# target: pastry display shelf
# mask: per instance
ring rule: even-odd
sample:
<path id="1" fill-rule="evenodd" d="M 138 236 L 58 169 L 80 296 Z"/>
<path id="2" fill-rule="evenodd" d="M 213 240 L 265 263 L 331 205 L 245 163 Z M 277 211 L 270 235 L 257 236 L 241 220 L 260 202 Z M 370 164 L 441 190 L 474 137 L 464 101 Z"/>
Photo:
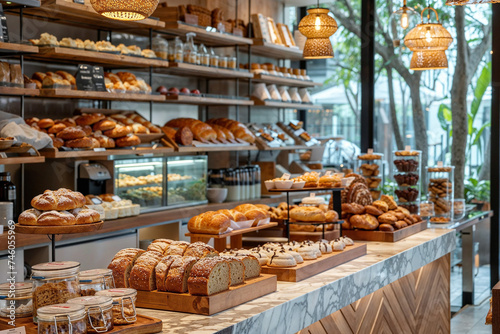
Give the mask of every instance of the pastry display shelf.
<path id="1" fill-rule="evenodd" d="M 313 87 L 322 86 L 322 83 L 318 83 L 311 81 L 296 79 L 276 76 L 272 75 L 260 74 L 255 73 L 253 77 L 253 81 L 258 83 L 275 84 L 281 86 L 305 87 Z"/>
<path id="2" fill-rule="evenodd" d="M 40 92 L 38 89 L 19 88 L 15 87 L 10 87 L 0 86 L 0 95 L 3 96 L 39 96 Z"/>
<path id="3" fill-rule="evenodd" d="M 306 149 L 310 149 L 310 147 L 303 145 L 292 145 L 290 146 L 271 147 L 263 147 L 259 146 L 259 150 L 266 151 L 292 151 Z"/>
<path id="4" fill-rule="evenodd" d="M 13 43 L 0 42 L 0 56 L 11 56 L 18 55 L 31 54 L 35 54 L 39 52 L 38 47 L 30 45 L 25 44 Z"/>
<path id="5" fill-rule="evenodd" d="M 106 30 L 117 30 L 124 31 L 136 34 L 149 35 L 149 29 L 161 29 L 165 26 L 164 22 L 153 19 L 146 19 L 139 21 L 124 21 L 108 19 L 95 12 L 90 3 L 90 0 L 85 0 L 85 4 L 81 4 L 68 0 L 42 0 L 42 4 L 40 8 L 27 8 L 22 12 L 25 16 L 46 21 L 48 18 L 59 23 L 81 27 Z"/>
<path id="6" fill-rule="evenodd" d="M 156 73 L 162 73 L 181 76 L 186 76 L 199 77 L 211 79 L 238 79 L 236 78 L 245 79 L 251 78 L 254 76 L 249 71 L 241 70 L 237 70 L 222 68 L 199 65 L 192 64 L 188 63 L 184 63 L 170 62 L 168 68 L 158 68 L 153 71 Z"/>
<path id="7" fill-rule="evenodd" d="M 165 101 L 165 97 L 163 95 L 149 94 L 125 93 L 115 93 L 95 91 L 87 91 L 64 89 L 57 88 L 55 89 L 41 89 L 39 97 L 46 98 L 73 99 L 101 100 L 116 101 L 126 101 L 149 102 L 161 102 Z"/>
<path id="8" fill-rule="evenodd" d="M 307 104 L 287 102 L 275 101 L 265 100 L 261 100 L 254 97 L 252 97 L 255 107 L 281 108 L 295 109 L 300 110 L 304 110 L 323 109 L 323 107 L 319 105 Z"/>
<path id="9" fill-rule="evenodd" d="M 396 242 L 401 240 L 409 236 L 420 232 L 427 229 L 427 221 L 423 221 L 394 231 L 380 231 L 358 230 L 344 230 L 342 235 L 346 235 L 355 240 L 360 240 L 382 242 Z"/>
<path id="10" fill-rule="evenodd" d="M 303 58 L 303 51 L 298 48 L 290 48 L 285 46 L 267 42 L 261 39 L 253 39 L 253 45 L 251 49 L 253 55 L 255 55 L 279 59 L 302 60 Z"/>
<path id="11" fill-rule="evenodd" d="M 41 156 L 39 152 L 31 145 L 24 143 L 0 150 L 0 165 L 26 164 L 37 163 L 45 163 L 45 157 Z"/>
<path id="12" fill-rule="evenodd" d="M 172 153 L 175 151 L 169 147 L 159 147 L 155 148 L 151 147 L 138 147 L 136 148 L 126 148 L 120 149 L 120 148 L 100 150 L 101 149 L 93 150 L 81 150 L 61 151 L 57 149 L 53 148 L 49 149 L 44 149 L 40 151 L 41 155 L 47 158 L 61 159 L 70 158 L 87 158 L 85 159 L 92 158 L 97 160 L 105 158 L 106 159 L 112 156 L 137 155 L 138 156 L 144 155 L 165 154 Z"/>
<path id="13" fill-rule="evenodd" d="M 216 152 L 226 152 L 249 151 L 258 151 L 257 147 L 252 145 L 231 146 L 223 145 L 213 145 L 215 146 L 197 147 L 180 147 L 176 152 L 185 153 L 195 153 Z"/>
<path id="14" fill-rule="evenodd" d="M 188 33 L 194 32 L 196 35 L 194 39 L 197 43 L 202 43 L 208 46 L 225 46 L 248 45 L 252 45 L 252 39 L 238 36 L 232 34 L 210 31 L 205 28 L 198 26 L 187 24 L 180 21 L 172 22 L 166 21 L 164 29 L 156 29 L 166 33 L 184 37 Z"/>
<path id="15" fill-rule="evenodd" d="M 278 223 L 270 222 L 270 223 L 254 227 L 247 228 L 234 230 L 230 232 L 221 234 L 211 234 L 189 233 L 185 233 L 186 236 L 190 237 L 192 243 L 199 241 L 207 243 L 213 238 L 214 240 L 214 247 L 217 251 L 221 252 L 226 250 L 227 244 L 227 237 L 230 237 L 231 249 L 238 249 L 242 248 L 242 234 L 269 228 L 278 226 Z"/>
<path id="16" fill-rule="evenodd" d="M 115 54 L 105 52 L 93 51 L 64 47 L 54 47 L 46 46 L 44 47 L 39 47 L 39 52 L 36 54 L 29 55 L 28 59 L 32 59 L 53 62 L 56 60 L 60 62 L 67 63 L 78 64 L 82 63 L 97 64 L 107 68 L 138 68 L 156 67 L 159 68 L 167 68 L 170 64 L 165 60 Z"/>
<path id="17" fill-rule="evenodd" d="M 21 156 L 19 157 L 14 157 L 0 158 L 0 165 L 6 165 L 23 164 L 45 163 L 45 157 L 43 156 Z"/>
<path id="18" fill-rule="evenodd" d="M 219 98 L 199 96 L 187 95 L 168 95 L 165 100 L 159 102 L 180 104 L 195 105 L 218 105 L 247 106 L 251 106 L 255 103 L 251 100 L 239 99 L 235 99 Z"/>

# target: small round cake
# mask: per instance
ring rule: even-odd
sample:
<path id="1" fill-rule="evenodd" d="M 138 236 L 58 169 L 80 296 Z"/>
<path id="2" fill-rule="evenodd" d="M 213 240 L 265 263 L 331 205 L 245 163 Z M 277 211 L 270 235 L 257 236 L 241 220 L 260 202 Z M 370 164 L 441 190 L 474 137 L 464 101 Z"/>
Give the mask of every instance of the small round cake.
<path id="1" fill-rule="evenodd" d="M 331 245 L 334 252 L 336 252 L 343 251 L 345 248 L 345 243 L 340 239 L 336 239 L 331 242 Z"/>
<path id="2" fill-rule="evenodd" d="M 332 253 L 332 246 L 327 242 L 319 241 L 315 243 L 320 246 L 319 247 L 319 248 L 322 254 L 325 254 Z"/>
<path id="3" fill-rule="evenodd" d="M 354 245 L 354 241 L 350 238 L 346 236 L 343 236 L 341 239 L 344 243 L 346 246 L 350 246 Z"/>
<path id="4" fill-rule="evenodd" d="M 316 249 L 314 247 L 307 245 L 300 245 L 296 250 L 296 252 L 298 252 L 304 260 L 313 260 L 317 259 L 316 253 Z"/>
<path id="5" fill-rule="evenodd" d="M 267 265 L 271 267 L 292 267 L 297 265 L 296 261 L 292 255 L 283 250 L 279 251 L 276 251 L 268 260 Z"/>

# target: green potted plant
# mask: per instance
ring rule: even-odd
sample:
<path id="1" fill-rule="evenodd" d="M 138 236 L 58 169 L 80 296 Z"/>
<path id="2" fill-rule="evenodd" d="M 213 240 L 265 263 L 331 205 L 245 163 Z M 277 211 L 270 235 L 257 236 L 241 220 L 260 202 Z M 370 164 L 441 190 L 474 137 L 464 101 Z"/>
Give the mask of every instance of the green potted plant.
<path id="1" fill-rule="evenodd" d="M 490 210 L 490 180 L 482 180 L 480 181 L 474 178 L 469 178 L 465 185 L 465 198 L 467 203 L 471 203 L 476 205 L 478 210 L 486 211 Z"/>

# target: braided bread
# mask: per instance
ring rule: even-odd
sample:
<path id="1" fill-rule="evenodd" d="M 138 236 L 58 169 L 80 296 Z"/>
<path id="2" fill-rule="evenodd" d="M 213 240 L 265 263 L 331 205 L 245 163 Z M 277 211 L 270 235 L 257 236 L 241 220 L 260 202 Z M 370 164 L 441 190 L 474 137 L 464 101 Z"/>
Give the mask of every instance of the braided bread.
<path id="1" fill-rule="evenodd" d="M 56 210 L 60 211 L 67 210 L 71 210 L 82 207 L 84 206 L 86 202 L 85 198 L 81 193 L 72 191 L 67 189 L 62 188 L 55 191 L 47 190 L 42 194 L 37 196 L 31 200 L 31 204 L 33 208 L 43 211 Z"/>

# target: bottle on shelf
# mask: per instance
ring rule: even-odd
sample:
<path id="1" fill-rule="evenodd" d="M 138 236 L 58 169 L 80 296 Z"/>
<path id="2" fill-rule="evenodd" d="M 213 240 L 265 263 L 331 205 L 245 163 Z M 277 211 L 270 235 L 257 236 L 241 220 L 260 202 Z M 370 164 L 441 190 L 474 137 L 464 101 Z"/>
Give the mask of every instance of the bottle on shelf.
<path id="1" fill-rule="evenodd" d="M 194 42 L 194 37 L 197 35 L 194 33 L 187 33 L 186 36 L 186 42 L 184 46 L 183 55 L 185 64 L 186 63 L 197 64 L 197 48 Z"/>
<path id="2" fill-rule="evenodd" d="M 198 56 L 199 60 L 198 64 L 205 66 L 210 66 L 210 55 L 207 49 L 204 44 L 201 44 L 199 47 L 198 51 Z"/>
<path id="3" fill-rule="evenodd" d="M 168 59 L 168 55 L 169 45 L 167 41 L 163 38 L 162 38 L 160 34 L 158 34 L 153 38 L 152 43 L 152 49 L 156 54 L 159 58 L 167 60 Z"/>
<path id="4" fill-rule="evenodd" d="M 224 170 L 222 169 L 213 169 L 215 170 L 210 170 L 209 175 L 209 187 L 212 188 L 224 188 Z"/>
<path id="5" fill-rule="evenodd" d="M 219 56 L 215 54 L 215 53 L 212 47 L 211 47 L 209 52 L 210 56 L 210 66 L 214 67 L 218 67 L 219 65 Z"/>
<path id="6" fill-rule="evenodd" d="M 174 42 L 169 44 L 169 48 L 168 57 L 169 62 L 173 62 L 182 63 L 183 61 L 183 44 L 179 37 L 177 36 L 176 35 Z"/>
<path id="7" fill-rule="evenodd" d="M 17 203 L 16 188 L 15 184 L 11 182 L 11 176 L 10 172 L 2 172 L 0 175 L 0 202 L 8 202 L 12 203 L 12 212 L 10 218 L 16 219 L 18 214 L 17 209 Z M 5 215 L 8 217 L 10 212 Z"/>
<path id="8" fill-rule="evenodd" d="M 224 184 L 225 186 L 228 190 L 227 201 L 237 201 L 239 196 L 238 192 L 239 192 L 238 186 L 239 187 L 237 178 L 236 171 L 232 169 L 228 169 L 225 171 L 224 178 Z"/>
<path id="9" fill-rule="evenodd" d="M 261 170 L 259 165 L 255 165 L 255 171 L 256 175 L 255 180 L 255 186 L 254 184 L 255 190 L 255 198 L 260 198 L 261 196 Z"/>

